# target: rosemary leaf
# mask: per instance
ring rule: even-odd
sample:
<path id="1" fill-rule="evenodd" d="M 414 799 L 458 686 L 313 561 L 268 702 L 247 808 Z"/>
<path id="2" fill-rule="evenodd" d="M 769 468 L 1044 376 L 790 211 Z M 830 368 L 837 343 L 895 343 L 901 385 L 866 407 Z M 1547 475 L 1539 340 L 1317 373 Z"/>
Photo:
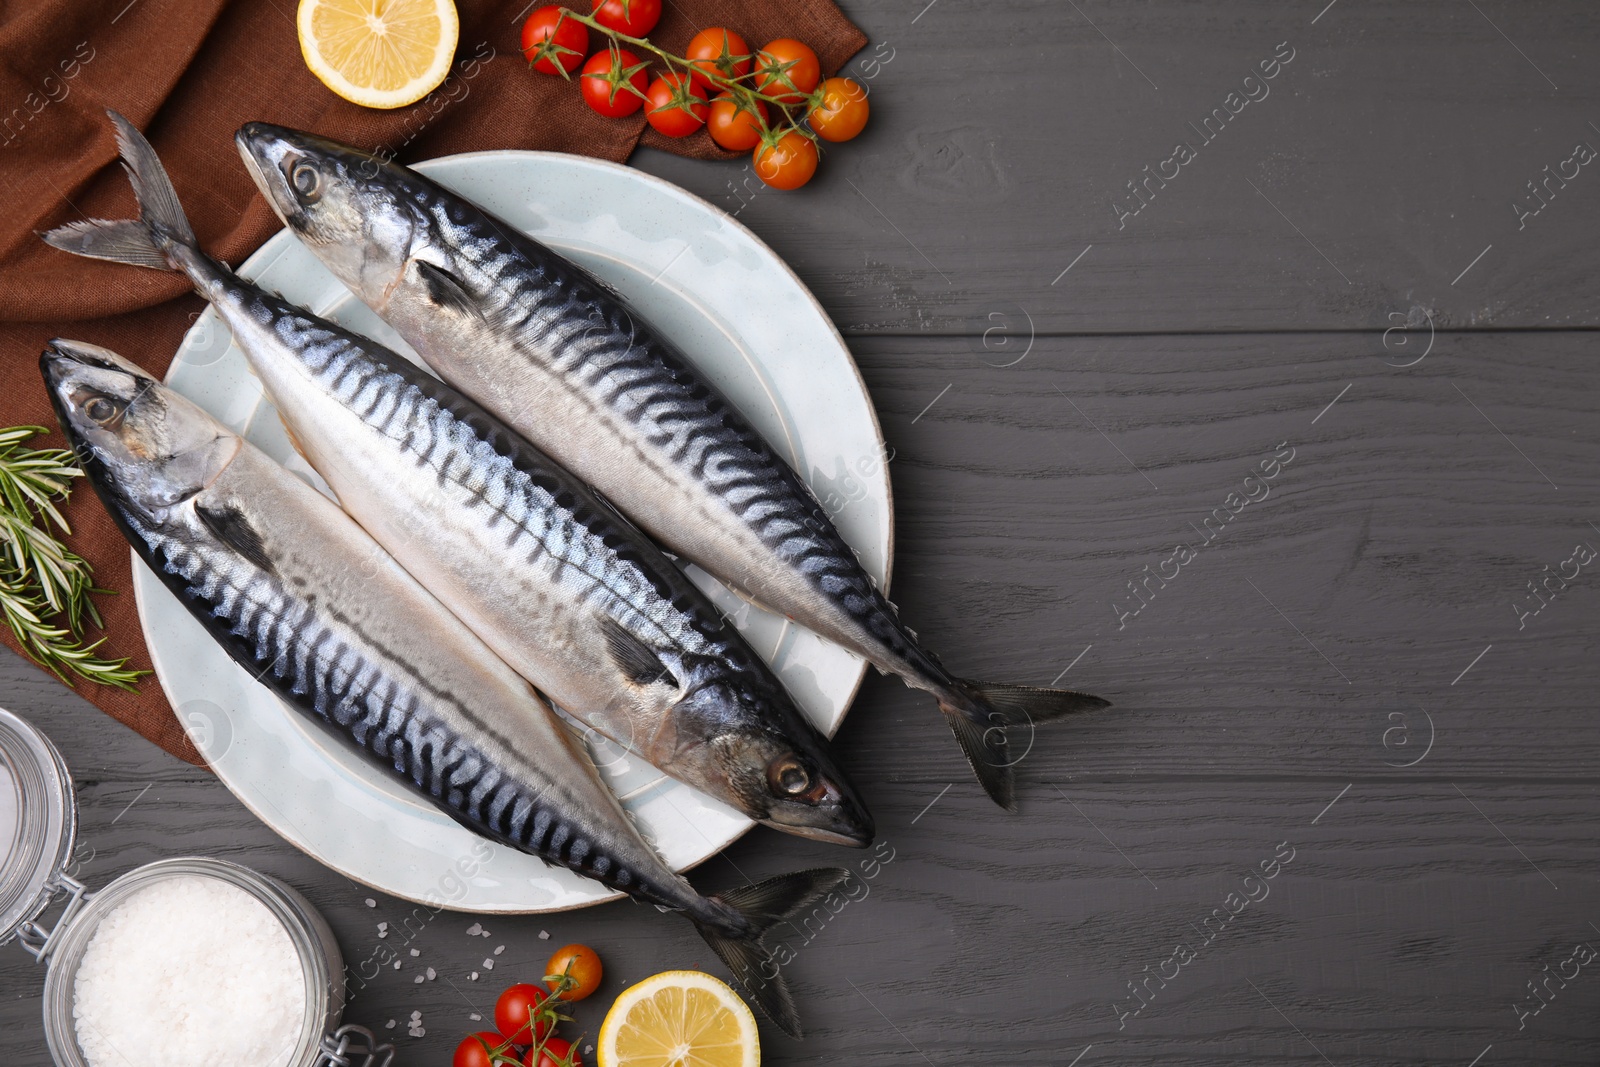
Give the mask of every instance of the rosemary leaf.
<path id="1" fill-rule="evenodd" d="M 107 638 L 87 642 L 84 637 L 85 621 L 99 629 L 103 623 L 90 595 L 109 592 L 94 586 L 90 563 L 60 542 L 51 528 L 65 535 L 71 531 L 58 506 L 81 473 L 70 450 L 25 448 L 26 442 L 48 431 L 35 425 L 0 429 L 0 613 L 28 656 L 71 686 L 75 677 L 132 691 L 138 678 L 147 672 L 131 669 L 126 658 L 113 660 L 97 654 Z"/>

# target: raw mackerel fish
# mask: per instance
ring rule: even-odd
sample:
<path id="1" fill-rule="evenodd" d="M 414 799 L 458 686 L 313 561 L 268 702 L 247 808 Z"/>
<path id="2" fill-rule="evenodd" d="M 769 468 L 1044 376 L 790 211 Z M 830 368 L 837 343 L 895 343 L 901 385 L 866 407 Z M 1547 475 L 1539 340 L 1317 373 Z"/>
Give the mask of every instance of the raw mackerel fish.
<path id="1" fill-rule="evenodd" d="M 264 195 L 284 222 L 350 289 L 393 326 L 433 369 L 570 469 L 670 550 L 693 561 L 743 594 L 856 652 L 880 669 L 934 695 L 983 786 L 996 802 L 1014 811 L 1014 783 L 1006 729 L 1108 705 L 1102 698 L 1060 690 L 969 681 L 951 675 L 903 624 L 801 479 L 694 366 L 616 293 L 558 253 L 403 166 L 324 138 L 263 123 L 249 123 L 236 134 L 238 147 Z"/>
<path id="2" fill-rule="evenodd" d="M 45 236 L 52 245 L 78 254 L 184 272 L 227 324 L 269 394 L 296 446 L 330 486 L 347 512 L 498 654 L 558 705 L 661 769 L 771 826 L 812 838 L 864 847 L 873 838 L 872 820 L 815 729 L 767 666 L 676 565 L 569 473 L 452 388 L 397 354 L 252 286 L 200 251 L 160 162 L 137 129 L 112 116 L 143 214 L 139 221 L 73 223 Z"/>
<path id="3" fill-rule="evenodd" d="M 770 978 L 762 931 L 836 885 L 847 872 L 823 869 L 786 875 L 716 896 L 704 896 L 666 866 L 639 833 L 555 712 L 334 504 L 192 403 L 111 351 L 78 342 L 55 340 L 39 361 L 56 414 L 90 482 L 135 551 L 234 659 L 295 709 L 321 724 L 473 831 L 688 918 L 764 1010 L 796 1037 L 799 1023 L 781 977 Z"/>

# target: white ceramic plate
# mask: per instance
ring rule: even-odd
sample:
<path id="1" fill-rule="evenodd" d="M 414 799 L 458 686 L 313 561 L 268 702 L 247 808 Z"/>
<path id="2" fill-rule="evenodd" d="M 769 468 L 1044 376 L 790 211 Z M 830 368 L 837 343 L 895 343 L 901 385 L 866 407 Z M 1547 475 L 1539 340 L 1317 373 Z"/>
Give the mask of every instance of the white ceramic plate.
<path id="1" fill-rule="evenodd" d="M 892 514 L 881 439 L 871 404 L 846 346 L 816 301 L 777 256 L 730 216 L 671 184 L 624 166 L 563 154 L 497 150 L 432 160 L 416 168 L 554 247 L 617 287 L 705 372 L 812 485 L 870 573 L 886 586 L 890 567 Z M 173 595 L 135 558 L 134 587 L 158 681 L 220 778 L 247 807 L 291 843 L 352 879 L 402 898 L 474 912 L 525 913 L 575 908 L 617 896 L 593 882 L 477 837 L 322 733 L 232 662 Z M 752 825 L 734 810 L 656 771 L 615 746 L 596 746 L 596 760 L 641 828 L 675 869 L 691 867 L 728 845 Z M 294 451 L 244 356 L 209 309 L 184 338 L 167 381 L 323 491 L 327 488 Z M 863 661 L 787 621 L 750 606 L 692 567 L 690 572 L 768 661 L 811 719 L 830 736 L 836 731 L 865 670 Z M 347 291 L 288 232 L 279 232 L 242 266 L 241 274 L 303 306 L 416 358 L 398 337 Z"/>

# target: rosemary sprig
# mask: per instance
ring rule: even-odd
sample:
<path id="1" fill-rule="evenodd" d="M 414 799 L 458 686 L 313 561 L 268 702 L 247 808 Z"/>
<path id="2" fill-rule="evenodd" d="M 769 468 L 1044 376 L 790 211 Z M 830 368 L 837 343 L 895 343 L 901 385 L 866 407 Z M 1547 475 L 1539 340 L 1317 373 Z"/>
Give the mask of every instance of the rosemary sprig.
<path id="1" fill-rule="evenodd" d="M 88 561 L 67 548 L 51 529 L 67 535 L 71 531 L 57 505 L 66 499 L 73 479 L 82 475 L 71 450 L 28 448 L 25 443 L 48 430 L 35 425 L 0 429 L 0 612 L 28 656 L 71 686 L 70 675 L 132 691 L 137 678 L 148 672 L 127 668 L 127 658 L 112 660 L 96 654 L 106 639 L 84 640 L 85 621 L 97 628 L 104 625 L 90 595 L 109 592 L 94 586 Z"/>

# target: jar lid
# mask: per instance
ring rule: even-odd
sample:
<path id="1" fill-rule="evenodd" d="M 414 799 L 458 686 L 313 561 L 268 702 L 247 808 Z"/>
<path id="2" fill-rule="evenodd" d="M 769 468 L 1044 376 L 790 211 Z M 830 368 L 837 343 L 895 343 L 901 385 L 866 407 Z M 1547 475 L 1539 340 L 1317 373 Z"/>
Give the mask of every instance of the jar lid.
<path id="1" fill-rule="evenodd" d="M 72 853 L 76 828 L 76 806 L 70 774 L 55 746 L 27 721 L 0 707 L 0 945 L 10 941 L 21 927 L 41 915 L 60 886 L 59 880 Z"/>

